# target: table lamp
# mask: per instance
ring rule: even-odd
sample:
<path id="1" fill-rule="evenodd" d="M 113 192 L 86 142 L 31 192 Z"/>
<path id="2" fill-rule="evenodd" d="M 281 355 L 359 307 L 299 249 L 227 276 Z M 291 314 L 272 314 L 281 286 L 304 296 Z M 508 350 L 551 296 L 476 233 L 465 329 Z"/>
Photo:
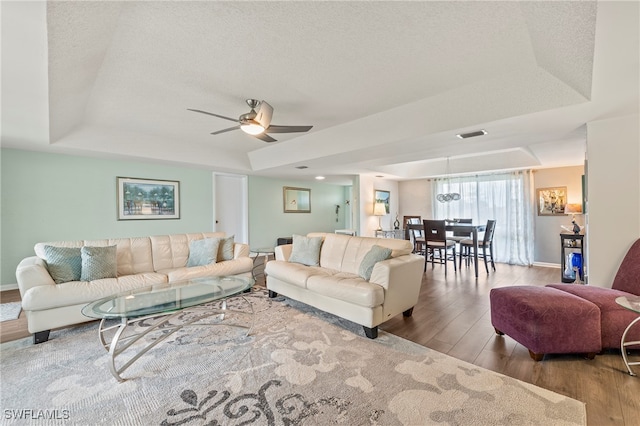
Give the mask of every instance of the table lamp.
<path id="1" fill-rule="evenodd" d="M 386 208 L 384 203 L 375 203 L 374 206 L 374 210 L 373 214 L 374 216 L 378 216 L 379 221 L 379 225 L 377 230 L 380 231 L 382 230 L 381 223 L 381 216 L 383 216 L 387 214 L 386 212 Z"/>
<path id="2" fill-rule="evenodd" d="M 580 226 L 576 223 L 575 218 L 575 214 L 581 214 L 582 212 L 582 208 L 581 204 L 566 204 L 565 209 L 565 213 L 568 214 L 572 214 L 572 219 L 573 229 L 572 229 L 575 234 L 579 234 L 581 229 L 580 230 Z"/>

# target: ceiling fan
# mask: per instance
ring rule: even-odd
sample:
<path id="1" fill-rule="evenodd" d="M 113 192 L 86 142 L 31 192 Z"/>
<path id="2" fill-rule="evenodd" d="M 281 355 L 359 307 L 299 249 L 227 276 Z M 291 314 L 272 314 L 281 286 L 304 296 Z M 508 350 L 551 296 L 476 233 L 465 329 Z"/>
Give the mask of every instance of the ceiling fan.
<path id="1" fill-rule="evenodd" d="M 255 99 L 247 99 L 246 102 L 252 111 L 241 115 L 236 119 L 205 111 L 187 108 L 188 110 L 217 117 L 238 123 L 238 125 L 211 133 L 215 135 L 234 130 L 241 129 L 246 133 L 265 142 L 275 142 L 278 141 L 265 132 L 274 133 L 283 133 L 306 132 L 310 130 L 313 126 L 300 126 L 278 125 L 271 124 L 271 120 L 273 111 L 273 107 L 265 101 L 259 101 Z"/>

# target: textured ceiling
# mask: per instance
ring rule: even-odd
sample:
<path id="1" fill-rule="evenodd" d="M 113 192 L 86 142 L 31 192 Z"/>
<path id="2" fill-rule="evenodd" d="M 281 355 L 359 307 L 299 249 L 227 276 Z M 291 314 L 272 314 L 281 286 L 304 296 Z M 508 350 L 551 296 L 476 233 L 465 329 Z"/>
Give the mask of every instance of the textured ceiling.
<path id="1" fill-rule="evenodd" d="M 25 140 L 26 117 L 3 118 L 3 145 L 99 155 L 124 156 L 195 165 L 221 171 L 277 176 L 345 175 L 371 173 L 405 179 L 442 174 L 445 157 L 451 157 L 452 169 L 457 172 L 580 164 L 584 156 L 584 123 L 604 113 L 594 97 L 597 40 L 616 30 L 597 23 L 596 17 L 624 15 L 629 11 L 591 2 L 195 2 L 184 1 L 102 2 L 53 2 L 26 6 L 3 2 L 3 75 L 14 76 L 6 61 L 17 46 L 27 51 L 24 40 L 11 42 L 23 31 L 38 29 L 45 37 L 44 56 L 30 58 L 46 70 L 36 77 L 47 90 L 38 99 L 46 101 L 46 141 Z M 232 126 L 231 122 L 186 110 L 191 107 L 233 117 L 249 111 L 245 98 L 265 99 L 274 107 L 273 124 L 315 126 L 306 134 L 274 134 L 279 143 L 266 144 L 237 130 L 212 137 L 211 132 Z M 486 127 L 488 136 L 461 142 L 454 134 Z M 635 28 L 635 60 L 630 61 L 637 71 L 637 23 L 630 22 L 631 37 Z M 18 28 L 6 22 L 16 16 L 29 21 Z M 630 57 L 623 42 L 617 55 L 608 54 L 615 59 Z M 3 93 L 3 107 L 21 93 Z M 637 77 L 627 76 L 637 100 Z M 294 168 L 299 165 L 309 165 L 305 172 Z"/>

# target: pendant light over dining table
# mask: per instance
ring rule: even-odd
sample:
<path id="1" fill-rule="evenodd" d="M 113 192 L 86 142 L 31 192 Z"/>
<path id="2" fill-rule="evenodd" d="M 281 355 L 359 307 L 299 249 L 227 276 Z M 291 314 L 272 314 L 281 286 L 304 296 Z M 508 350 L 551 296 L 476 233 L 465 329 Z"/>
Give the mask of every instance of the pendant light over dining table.
<path id="1" fill-rule="evenodd" d="M 451 192 L 449 193 L 441 193 L 437 194 L 436 199 L 440 202 L 444 203 L 446 202 L 457 201 L 461 199 L 460 193 L 455 192 Z M 449 157 L 447 157 L 446 170 L 446 174 L 447 188 L 450 188 L 450 180 L 449 176 L 450 170 Z"/>

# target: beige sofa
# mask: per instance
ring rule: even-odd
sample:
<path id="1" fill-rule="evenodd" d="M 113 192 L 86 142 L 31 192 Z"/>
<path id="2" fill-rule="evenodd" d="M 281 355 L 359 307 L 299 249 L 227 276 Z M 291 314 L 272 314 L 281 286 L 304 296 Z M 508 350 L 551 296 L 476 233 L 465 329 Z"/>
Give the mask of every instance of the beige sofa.
<path id="1" fill-rule="evenodd" d="M 280 294 L 349 320 L 363 326 L 366 336 L 373 339 L 377 337 L 378 325 L 401 313 L 410 316 L 419 296 L 423 273 L 424 257 L 412 254 L 412 246 L 409 241 L 394 239 L 382 239 L 333 234 L 312 233 L 307 237 L 322 236 L 323 240 L 320 252 L 319 266 L 309 266 L 288 261 L 292 253 L 293 245 L 276 246 L 276 260 L 268 262 L 265 269 L 267 286 L 270 298 Z M 359 275 L 360 264 L 373 245 L 381 246 L 392 249 L 391 258 L 376 263 L 368 281 Z"/>
<path id="2" fill-rule="evenodd" d="M 95 300 L 121 292 L 156 284 L 209 276 L 244 275 L 250 277 L 253 263 L 249 255 L 249 245 L 234 242 L 232 260 L 226 260 L 202 266 L 187 267 L 190 242 L 206 238 L 225 238 L 225 233 L 208 232 L 144 237 L 50 242 L 35 244 L 35 255 L 22 260 L 17 267 L 16 275 L 22 300 L 22 307 L 27 316 L 29 332 L 34 333 L 34 343 L 40 343 L 48 340 L 50 329 L 85 322 L 93 320 L 81 314 L 81 309 L 87 304 Z M 45 248 L 47 246 L 76 248 L 85 246 L 94 247 L 116 246 L 117 278 L 106 278 L 89 281 L 73 281 L 56 284 L 49 271 L 45 259 Z"/>

